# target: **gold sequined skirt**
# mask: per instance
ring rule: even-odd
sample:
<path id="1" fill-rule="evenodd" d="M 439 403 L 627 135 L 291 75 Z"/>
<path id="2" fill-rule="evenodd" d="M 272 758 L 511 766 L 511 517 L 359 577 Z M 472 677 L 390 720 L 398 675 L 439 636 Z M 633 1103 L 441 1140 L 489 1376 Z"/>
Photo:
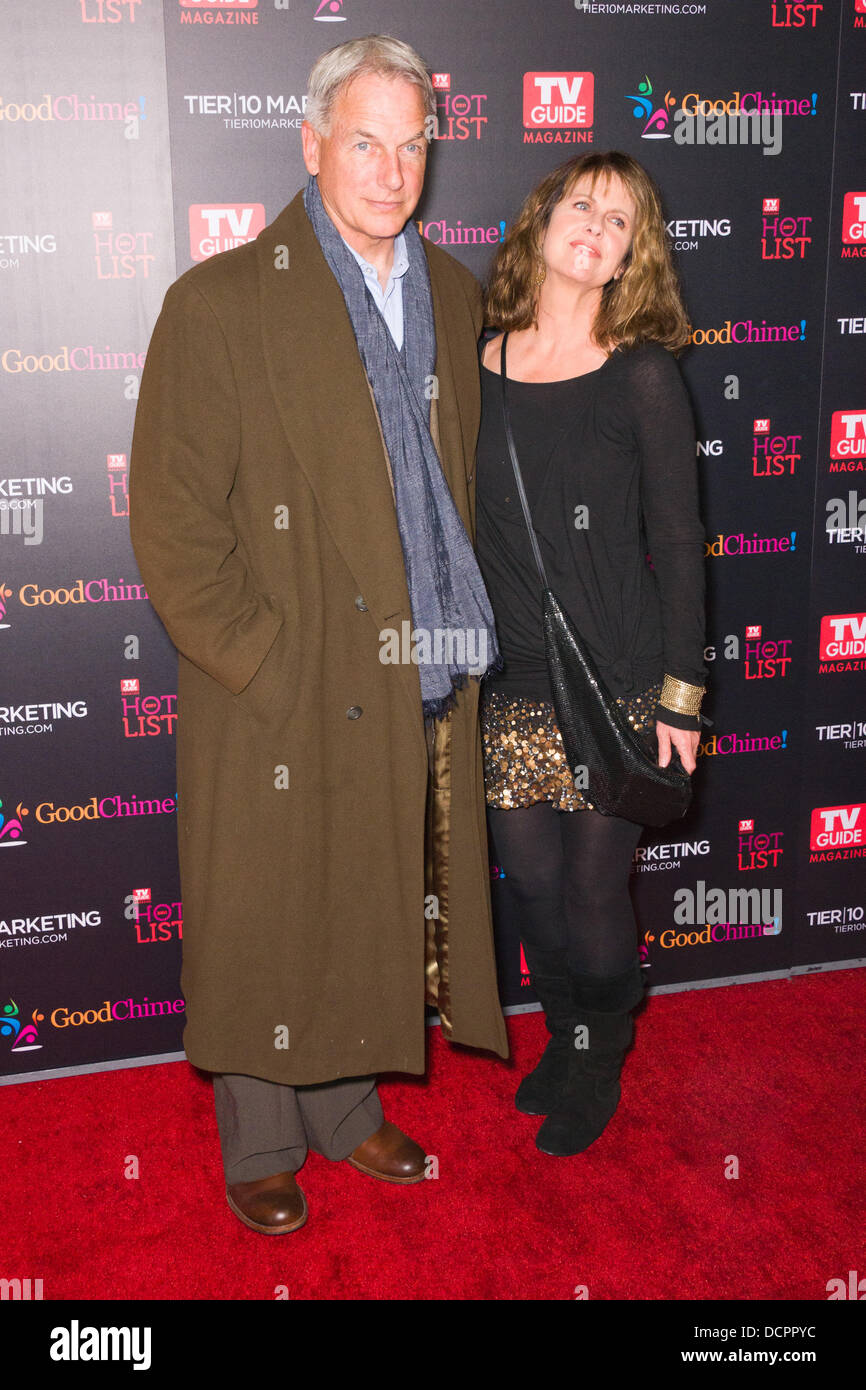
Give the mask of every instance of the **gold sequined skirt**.
<path id="1" fill-rule="evenodd" d="M 493 689 L 482 696 L 481 721 L 486 801 L 488 805 L 505 809 L 528 806 L 540 801 L 549 801 L 559 810 L 595 809 L 575 784 L 566 757 L 552 704 L 526 697 L 514 697 Z M 655 710 L 662 687 L 657 684 L 642 692 L 616 700 L 636 732 L 653 727 Z"/>

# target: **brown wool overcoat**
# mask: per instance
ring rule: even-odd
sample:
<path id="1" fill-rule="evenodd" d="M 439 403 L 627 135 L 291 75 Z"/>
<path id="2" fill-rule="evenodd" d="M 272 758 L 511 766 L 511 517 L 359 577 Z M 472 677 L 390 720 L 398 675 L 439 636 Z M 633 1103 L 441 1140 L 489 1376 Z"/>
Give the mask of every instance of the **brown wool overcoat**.
<path id="1" fill-rule="evenodd" d="M 420 1073 L 425 1069 L 425 805 L 428 765 L 417 665 L 381 663 L 381 631 L 412 621 L 403 558 L 378 421 L 342 294 L 319 249 L 299 194 L 255 241 L 194 266 L 169 289 L 150 344 L 142 379 L 131 456 L 130 519 L 133 548 L 149 597 L 179 652 L 177 741 L 179 850 L 184 916 L 182 988 L 188 1011 L 183 1043 L 190 1062 L 209 1071 L 243 1073 L 294 1086 L 390 1070 Z M 452 1040 L 508 1055 L 493 953 L 476 680 L 470 682 L 453 715 L 448 965 Z M 468 270 L 427 242 L 437 341 L 438 427 L 444 472 L 469 535 L 474 536 L 474 455 L 480 408 L 476 341 L 481 325 L 480 289 Z"/>

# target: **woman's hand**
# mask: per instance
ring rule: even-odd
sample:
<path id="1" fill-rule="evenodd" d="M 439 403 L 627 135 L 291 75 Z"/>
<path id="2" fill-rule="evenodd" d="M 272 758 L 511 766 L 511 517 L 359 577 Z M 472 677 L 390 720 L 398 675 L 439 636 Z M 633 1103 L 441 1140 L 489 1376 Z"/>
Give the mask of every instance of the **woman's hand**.
<path id="1" fill-rule="evenodd" d="M 683 766 L 687 773 L 692 774 L 696 767 L 696 754 L 700 736 L 698 731 L 683 730 L 656 720 L 656 730 L 659 752 L 658 765 L 663 768 L 669 765 L 671 758 L 671 744 L 676 748 Z"/>

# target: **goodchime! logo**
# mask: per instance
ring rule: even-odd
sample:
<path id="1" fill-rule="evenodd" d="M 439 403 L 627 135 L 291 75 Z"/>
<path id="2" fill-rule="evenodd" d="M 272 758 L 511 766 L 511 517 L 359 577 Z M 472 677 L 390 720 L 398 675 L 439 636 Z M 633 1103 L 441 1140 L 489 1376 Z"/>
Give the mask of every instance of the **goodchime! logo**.
<path id="1" fill-rule="evenodd" d="M 20 802 L 13 815 L 9 810 L 4 815 L 2 799 L 0 801 L 0 849 L 4 848 L 21 846 L 27 843 L 23 836 L 22 817 L 29 813 Z"/>
<path id="2" fill-rule="evenodd" d="M 319 0 L 314 16 L 314 19 L 320 22 L 344 22 L 348 17 L 342 13 L 344 0 Z"/>
<path id="3" fill-rule="evenodd" d="M 641 139 L 671 139 L 679 145 L 761 145 L 765 155 L 777 155 L 782 149 L 782 115 L 815 115 L 817 107 L 817 92 L 806 98 L 779 97 L 774 90 L 768 97 L 761 91 L 742 93 L 734 91 L 729 99 L 705 99 L 696 92 L 686 93 L 680 101 L 668 88 L 663 97 L 655 91 L 650 77 L 646 74 L 635 92 L 624 96 L 631 103 L 634 117 L 643 122 Z"/>
<path id="4" fill-rule="evenodd" d="M 15 1001 L 10 999 L 0 1012 L 0 1036 L 12 1039 L 10 1051 L 21 1052 L 41 1049 L 42 1045 L 38 1040 L 38 1023 L 44 1021 L 45 1016 L 36 1009 L 33 1010 L 30 1021 L 26 1022 L 21 1018 L 19 1008 Z"/>

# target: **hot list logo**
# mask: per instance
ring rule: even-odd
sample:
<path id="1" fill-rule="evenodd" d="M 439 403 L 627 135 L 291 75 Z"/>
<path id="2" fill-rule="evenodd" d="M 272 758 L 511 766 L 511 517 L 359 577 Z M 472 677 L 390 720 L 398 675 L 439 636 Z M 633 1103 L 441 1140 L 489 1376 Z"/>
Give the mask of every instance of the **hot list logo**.
<path id="1" fill-rule="evenodd" d="M 152 250 L 154 233 L 150 231 L 115 231 L 113 227 L 113 214 L 109 211 L 97 211 L 92 213 L 92 221 L 96 278 L 109 279 L 149 278 L 149 269 L 155 258 Z"/>
<path id="2" fill-rule="evenodd" d="M 755 833 L 755 820 L 750 818 L 738 821 L 738 842 L 737 867 L 740 872 L 777 867 L 783 854 L 783 831 Z"/>
<path id="3" fill-rule="evenodd" d="M 167 733 L 172 735 L 175 731 L 177 698 L 176 694 L 140 696 L 140 681 L 136 678 L 127 678 L 120 681 L 122 721 L 125 738 L 152 737 Z"/>
<path id="4" fill-rule="evenodd" d="M 135 23 L 136 13 L 136 8 L 141 4 L 141 0 L 79 0 L 81 22 L 87 24 L 115 24 L 127 20 L 131 23 Z"/>
<path id="5" fill-rule="evenodd" d="M 793 639 L 779 639 L 773 640 L 763 638 L 762 625 L 752 624 L 746 626 L 744 645 L 744 680 L 760 680 L 784 678 L 791 660 L 790 653 Z"/>
<path id="6" fill-rule="evenodd" d="M 812 810 L 810 826 L 810 863 L 863 857 L 866 852 L 866 804 L 851 804 L 840 806 L 816 808 Z"/>
<path id="7" fill-rule="evenodd" d="M 836 615 L 826 615 L 821 618 L 819 645 L 819 674 L 866 670 L 866 612 Z"/>
<path id="8" fill-rule="evenodd" d="M 594 76 L 592 72 L 529 72 L 524 74 L 523 87 L 523 107 L 524 143 L 592 143 L 592 128 L 594 117 Z"/>
<path id="9" fill-rule="evenodd" d="M 799 448 L 803 435 L 788 435 L 773 432 L 770 417 L 759 417 L 753 421 L 753 440 L 752 473 L 753 477 L 775 477 L 795 474 L 796 466 L 801 460 Z"/>
<path id="10" fill-rule="evenodd" d="M 486 107 L 487 94 L 451 92 L 451 73 L 438 73 L 433 75 L 432 83 L 436 96 L 437 112 L 428 133 L 434 140 L 441 141 L 457 140 L 462 141 L 473 139 L 480 141 L 487 122 Z"/>
<path id="11" fill-rule="evenodd" d="M 109 454 L 105 457 L 108 476 L 109 498 L 112 517 L 128 517 L 129 513 L 128 496 L 128 462 L 126 453 L 119 454 Z"/>
<path id="12" fill-rule="evenodd" d="M 820 3 L 787 3 L 783 0 L 771 4 L 771 27 L 798 28 L 809 27 L 814 29 L 817 24 L 818 15 L 823 11 L 824 5 Z"/>
<path id="13" fill-rule="evenodd" d="M 201 261 L 219 253 L 254 240 L 266 225 L 265 209 L 263 204 L 240 205 L 217 205 L 191 205 L 189 211 L 190 254 L 193 261 Z"/>
<path id="14" fill-rule="evenodd" d="M 854 258 L 866 256 L 866 203 L 866 192 L 848 192 L 844 194 L 842 229 L 842 241 L 841 258 Z"/>
<path id="15" fill-rule="evenodd" d="M 762 260 L 771 261 L 778 260 L 805 259 L 807 246 L 811 245 L 811 216 L 782 216 L 779 197 L 762 199 Z"/>
<path id="16" fill-rule="evenodd" d="M 181 902 L 154 902 L 150 887 L 136 889 L 125 899 L 125 917 L 134 922 L 137 944 L 150 944 L 160 941 L 183 939 L 183 912 Z"/>
<path id="17" fill-rule="evenodd" d="M 834 412 L 831 420 L 830 461 L 829 472 L 844 472 L 863 471 L 866 466 L 866 409 L 851 409 Z"/>
<path id="18" fill-rule="evenodd" d="M 257 5 L 259 0 L 179 0 L 181 24 L 199 24 L 243 26 L 257 25 L 258 21 Z"/>

